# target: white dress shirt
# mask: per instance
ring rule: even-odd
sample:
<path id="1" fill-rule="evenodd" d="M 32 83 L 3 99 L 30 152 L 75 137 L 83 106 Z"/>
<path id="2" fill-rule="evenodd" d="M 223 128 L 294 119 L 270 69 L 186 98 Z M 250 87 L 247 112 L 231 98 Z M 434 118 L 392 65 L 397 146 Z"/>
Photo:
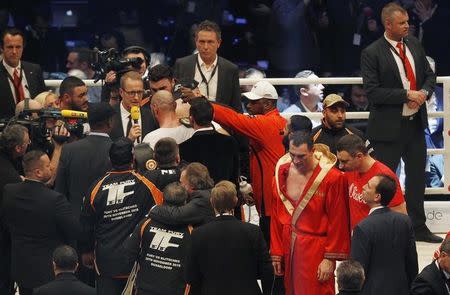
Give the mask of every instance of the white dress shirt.
<path id="1" fill-rule="evenodd" d="M 391 51 L 391 55 L 392 54 L 396 62 L 399 71 L 403 86 L 404 89 L 408 90 L 410 89 L 410 85 L 406 75 L 405 69 L 403 65 L 402 61 L 400 57 L 400 52 L 398 48 L 396 47 L 398 42 L 390 39 L 384 34 L 385 39 L 389 42 L 396 51 L 398 54 L 394 53 L 392 49 Z M 414 59 L 408 47 L 402 41 L 402 45 L 406 50 L 406 56 L 408 59 L 410 63 L 414 73 L 414 75 L 416 78 L 415 65 Z M 404 103 L 402 112 L 402 116 L 409 116 L 414 114 L 419 110 L 417 109 L 412 109 L 408 107 L 406 103 Z"/>
<path id="2" fill-rule="evenodd" d="M 370 209 L 369 214 L 370 215 L 371 214 L 376 210 L 381 209 L 386 207 L 384 206 L 381 205 L 374 207 Z"/>
<path id="3" fill-rule="evenodd" d="M 198 63 L 202 72 L 206 79 L 206 81 L 209 81 L 208 86 L 209 91 L 209 95 L 208 99 L 215 102 L 216 98 L 218 81 L 218 66 L 213 76 L 211 76 L 217 64 L 218 58 L 217 54 L 212 66 L 211 64 L 208 68 L 198 53 Z M 198 67 L 196 62 L 195 68 L 195 72 L 194 79 L 199 83 L 198 86 L 200 93 L 206 97 L 207 95 L 207 85 L 203 82 L 202 77 L 198 68 Z"/>
<path id="4" fill-rule="evenodd" d="M 11 78 L 14 78 L 14 71 L 16 68 L 19 74 L 19 78 L 22 70 L 22 78 L 21 82 L 24 92 L 25 99 L 26 98 L 31 98 L 26 77 L 24 72 L 23 72 L 21 67 L 21 63 L 19 60 L 19 65 L 15 68 L 12 67 L 7 64 L 6 63 L 4 59 L 2 62 L 4 66 Z M 15 90 L 14 83 L 9 78 L 8 80 L 10 87 L 12 93 L 16 104 L 18 103 Z"/>
<path id="5" fill-rule="evenodd" d="M 124 138 L 128 136 L 127 131 L 127 127 L 129 120 L 130 112 L 127 111 L 121 101 L 120 106 L 120 110 L 122 126 L 124 134 Z M 142 123 L 141 118 L 140 117 L 138 120 L 138 125 L 140 125 L 142 129 Z M 131 126 L 135 125 L 135 124 L 132 120 L 132 124 Z"/>

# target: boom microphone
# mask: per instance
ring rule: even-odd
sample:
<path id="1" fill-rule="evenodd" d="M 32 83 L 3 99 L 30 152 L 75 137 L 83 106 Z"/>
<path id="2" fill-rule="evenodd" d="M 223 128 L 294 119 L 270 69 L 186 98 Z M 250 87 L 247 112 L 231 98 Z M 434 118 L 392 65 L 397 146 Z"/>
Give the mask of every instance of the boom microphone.
<path id="1" fill-rule="evenodd" d="M 131 109 L 130 113 L 131 115 L 131 119 L 132 119 L 134 124 L 138 124 L 138 121 L 140 117 L 140 108 L 137 106 L 132 106 Z M 137 143 L 140 143 L 140 139 L 138 136 L 137 141 Z"/>

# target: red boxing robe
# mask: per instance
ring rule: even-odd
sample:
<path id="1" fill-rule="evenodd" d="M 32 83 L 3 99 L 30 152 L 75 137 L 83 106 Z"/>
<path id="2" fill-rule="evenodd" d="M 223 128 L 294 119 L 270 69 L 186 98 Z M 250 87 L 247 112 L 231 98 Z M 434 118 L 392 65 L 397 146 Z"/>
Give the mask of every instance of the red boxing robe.
<path id="1" fill-rule="evenodd" d="M 319 282 L 317 277 L 318 267 L 324 258 L 332 260 L 342 260 L 347 258 L 350 250 L 349 216 L 347 203 L 346 182 L 342 173 L 334 167 L 327 173 L 315 192 L 313 196 L 292 226 L 292 215 L 320 172 L 323 168 L 318 164 L 297 202 L 286 194 L 286 180 L 288 176 L 291 158 L 287 155 L 280 159 L 273 183 L 273 191 L 275 198 L 272 205 L 271 232 L 271 255 L 283 256 L 285 264 L 285 280 L 286 294 L 305 295 L 326 295 L 335 294 L 335 282 L 334 277 L 323 283 Z"/>

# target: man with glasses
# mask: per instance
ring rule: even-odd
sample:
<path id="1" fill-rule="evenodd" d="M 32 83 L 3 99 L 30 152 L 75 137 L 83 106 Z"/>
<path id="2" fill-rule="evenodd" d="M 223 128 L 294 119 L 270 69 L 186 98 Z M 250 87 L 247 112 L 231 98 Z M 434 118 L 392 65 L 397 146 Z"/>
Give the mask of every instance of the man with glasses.
<path id="1" fill-rule="evenodd" d="M 346 183 L 342 173 L 334 167 L 336 156 L 324 149 L 320 150 L 320 145 L 314 145 L 309 134 L 300 131 L 293 134 L 289 142 L 289 152 L 280 159 L 276 165 L 273 186 L 274 199 L 272 204 L 271 229 L 271 252 L 275 275 L 284 275 L 286 294 L 306 295 L 335 294 L 334 272 L 336 260 L 346 259 L 349 253 L 350 245 L 350 235 L 348 227 L 348 219 Z"/>
<path id="2" fill-rule="evenodd" d="M 157 123 L 151 111 L 147 108 L 142 108 L 140 107 L 144 92 L 144 84 L 141 75 L 137 72 L 133 71 L 129 71 L 122 76 L 120 80 L 120 86 L 119 93 L 122 99 L 120 103 L 114 107 L 116 111 L 116 113 L 113 118 L 113 126 L 109 135 L 113 141 L 114 140 L 120 137 L 127 137 L 134 142 L 140 142 L 144 136 L 158 127 Z M 131 108 L 134 106 L 140 108 L 140 115 L 138 120 L 133 120 L 131 117 Z"/>

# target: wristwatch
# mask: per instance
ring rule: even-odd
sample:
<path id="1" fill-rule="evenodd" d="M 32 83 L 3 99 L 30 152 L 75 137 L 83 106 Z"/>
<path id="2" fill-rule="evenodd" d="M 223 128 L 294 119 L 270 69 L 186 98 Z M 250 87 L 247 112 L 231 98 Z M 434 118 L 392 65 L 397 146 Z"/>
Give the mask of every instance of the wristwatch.
<path id="1" fill-rule="evenodd" d="M 422 92 L 428 97 L 429 92 L 425 89 L 421 89 L 418 91 Z"/>

